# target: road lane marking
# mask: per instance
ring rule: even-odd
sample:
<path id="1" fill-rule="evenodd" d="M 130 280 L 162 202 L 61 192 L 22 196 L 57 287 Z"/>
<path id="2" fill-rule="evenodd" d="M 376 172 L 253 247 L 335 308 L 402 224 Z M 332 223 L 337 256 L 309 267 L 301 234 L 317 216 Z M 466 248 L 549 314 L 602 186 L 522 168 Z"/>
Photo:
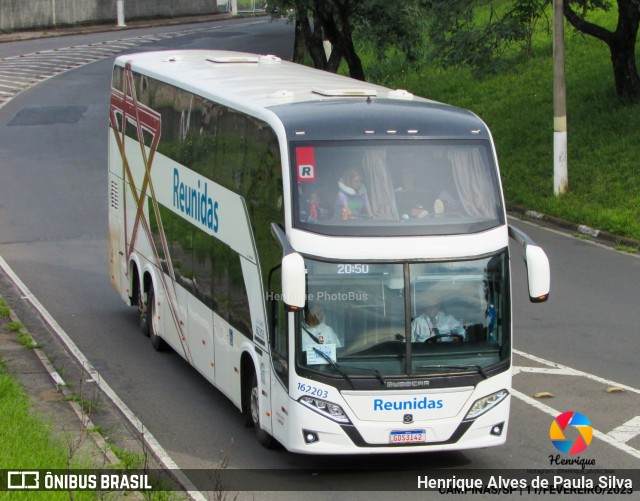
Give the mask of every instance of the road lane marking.
<path id="1" fill-rule="evenodd" d="M 198 501 L 206 501 L 203 496 L 181 470 L 153 435 L 138 418 L 118 396 L 112 388 L 105 381 L 64 330 L 31 292 L 15 273 L 4 259 L 0 255 L 0 267 L 13 283 L 18 287 L 22 294 L 22 298 L 28 300 L 80 364 L 102 391 L 117 407 L 140 435 L 159 461 L 166 469 L 171 470 L 174 476 L 185 489 L 191 498 Z"/>
<path id="2" fill-rule="evenodd" d="M 6 76 L 16 75 L 16 78 L 24 79 L 23 75 L 32 75 L 36 78 L 31 80 L 27 86 L 17 88 L 17 92 L 7 93 L 0 93 L 0 109 L 22 91 L 36 84 L 70 70 L 78 68 L 92 62 L 107 58 L 139 46 L 177 37 L 213 30 L 222 30 L 230 26 L 222 25 L 207 26 L 167 32 L 159 34 L 135 36 L 119 39 L 92 43 L 64 48 L 45 50 L 33 53 L 7 57 L 0 60 L 0 73 Z M 262 20 L 251 20 L 233 25 L 234 28 L 249 26 L 269 22 Z"/>
<path id="3" fill-rule="evenodd" d="M 626 443 L 640 434 L 640 416 L 636 416 L 622 425 L 609 432 L 608 435 L 620 442 Z"/>
<path id="4" fill-rule="evenodd" d="M 577 371 L 571 369 L 557 368 L 543 368 L 537 367 L 513 366 L 513 373 L 514 375 L 521 372 L 528 373 L 538 373 L 552 375 L 580 376 L 581 374 Z"/>
<path id="5" fill-rule="evenodd" d="M 537 362 L 562 371 L 566 371 L 568 375 L 576 375 L 610 386 L 614 386 L 640 395 L 640 389 L 616 382 L 588 373 L 554 362 L 514 349 L 513 348 L 513 353 Z M 517 367 L 518 370 L 522 372 L 526 372 L 524 367 Z"/>
<path id="6" fill-rule="evenodd" d="M 556 375 L 577 376 L 592 380 L 610 387 L 620 388 L 632 393 L 640 394 L 640 389 L 636 388 L 610 380 L 557 363 L 542 358 L 537 356 L 514 349 L 513 353 L 533 361 L 548 366 L 546 367 L 535 367 L 513 366 L 513 375 L 520 373 L 538 373 Z M 611 431 L 606 433 L 594 429 L 594 436 L 618 449 L 640 459 L 640 451 L 630 446 L 625 443 L 640 434 L 640 416 L 637 416 Z M 535 408 L 555 418 L 562 412 L 518 391 L 513 388 L 512 395 Z"/>
<path id="7" fill-rule="evenodd" d="M 636 458 L 640 459 L 640 450 L 634 448 L 620 441 L 613 437 L 594 428 L 593 431 L 593 436 L 599 439 L 621 451 L 626 453 Z M 547 405 L 512 388 L 511 392 L 513 396 L 533 407 L 555 418 L 562 412 Z"/>

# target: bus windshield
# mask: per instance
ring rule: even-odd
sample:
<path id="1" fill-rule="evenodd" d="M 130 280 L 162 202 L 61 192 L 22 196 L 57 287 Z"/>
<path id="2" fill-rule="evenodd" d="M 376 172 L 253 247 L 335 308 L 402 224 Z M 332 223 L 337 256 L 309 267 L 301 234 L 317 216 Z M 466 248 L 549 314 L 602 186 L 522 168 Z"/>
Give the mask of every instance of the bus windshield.
<path id="1" fill-rule="evenodd" d="M 432 376 L 444 373 L 449 374 L 471 370 L 482 374 L 485 369 L 507 359 L 509 351 L 509 296 L 506 276 L 506 252 L 480 259 L 453 262 L 393 263 L 347 263 L 325 262 L 307 259 L 308 300 L 306 308 L 299 321 L 296 340 L 299 366 L 313 373 L 351 378 L 397 376 Z"/>
<path id="2" fill-rule="evenodd" d="M 388 236 L 393 235 L 437 235 L 471 233 L 487 230 L 503 223 L 502 202 L 496 169 L 488 141 L 480 140 L 451 141 L 417 140 L 378 141 L 321 141 L 293 144 L 291 149 L 294 216 L 294 226 L 313 232 L 328 235 Z"/>

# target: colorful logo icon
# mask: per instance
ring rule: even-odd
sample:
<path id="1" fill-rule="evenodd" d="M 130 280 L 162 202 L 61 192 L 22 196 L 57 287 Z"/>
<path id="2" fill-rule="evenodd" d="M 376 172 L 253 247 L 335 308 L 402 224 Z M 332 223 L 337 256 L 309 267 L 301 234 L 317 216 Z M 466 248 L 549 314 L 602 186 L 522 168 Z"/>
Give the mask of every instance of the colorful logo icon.
<path id="1" fill-rule="evenodd" d="M 568 411 L 557 416 L 550 426 L 550 438 L 554 446 L 561 452 L 565 454 L 577 454 L 585 450 L 591 443 L 593 436 L 593 430 L 590 422 L 587 417 L 580 413 L 572 411 Z M 575 428 L 578 432 L 578 436 L 574 440 L 566 437 L 565 431 L 569 431 L 568 427 Z"/>

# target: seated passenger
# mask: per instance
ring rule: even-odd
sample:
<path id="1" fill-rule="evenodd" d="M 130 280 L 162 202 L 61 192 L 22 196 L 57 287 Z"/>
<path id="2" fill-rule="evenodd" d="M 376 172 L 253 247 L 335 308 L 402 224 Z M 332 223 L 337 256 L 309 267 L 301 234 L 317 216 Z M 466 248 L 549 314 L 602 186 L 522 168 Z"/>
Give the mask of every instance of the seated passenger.
<path id="1" fill-rule="evenodd" d="M 338 347 L 342 347 L 341 343 L 332 327 L 324 323 L 324 311 L 322 305 L 318 303 L 313 303 L 305 312 L 305 319 L 302 327 L 302 349 L 306 350 L 314 345 L 329 344 L 334 344 Z"/>
<path id="2" fill-rule="evenodd" d="M 319 195 L 316 191 L 312 191 L 303 203 L 303 208 L 300 213 L 300 217 L 301 221 L 312 223 L 316 223 L 320 220 L 328 218 L 328 210 L 324 207 L 321 199 Z"/>
<path id="3" fill-rule="evenodd" d="M 372 213 L 366 188 L 363 184 L 361 175 L 355 168 L 349 168 L 340 179 L 338 183 L 339 189 L 336 201 L 336 209 L 334 215 L 335 218 L 345 220 L 367 218 L 372 218 Z"/>
<path id="4" fill-rule="evenodd" d="M 434 203 L 434 213 L 438 215 L 445 213 L 459 213 L 462 209 L 462 205 L 459 199 L 453 196 L 449 191 L 445 189 L 440 192 L 437 198 Z"/>
<path id="5" fill-rule="evenodd" d="M 434 301 L 426 306 L 426 313 L 419 316 L 412 321 L 411 329 L 412 333 L 412 342 L 455 341 L 461 341 L 466 339 L 466 332 L 463 325 L 457 319 L 441 310 L 439 303 Z"/>
<path id="6" fill-rule="evenodd" d="M 423 218 L 429 215 L 429 211 L 424 208 L 426 194 L 425 190 L 421 189 L 417 185 L 414 178 L 413 172 L 408 168 L 401 171 L 400 185 L 395 189 L 396 197 L 396 204 L 399 212 L 402 219 L 419 218 Z"/>

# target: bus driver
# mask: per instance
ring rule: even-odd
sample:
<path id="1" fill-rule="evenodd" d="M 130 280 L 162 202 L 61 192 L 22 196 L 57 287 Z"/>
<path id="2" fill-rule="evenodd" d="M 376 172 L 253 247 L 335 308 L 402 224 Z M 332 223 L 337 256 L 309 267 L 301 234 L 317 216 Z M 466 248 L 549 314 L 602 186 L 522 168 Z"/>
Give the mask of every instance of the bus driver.
<path id="1" fill-rule="evenodd" d="M 433 301 L 427 305 L 425 313 L 415 318 L 412 322 L 411 328 L 412 332 L 412 342 L 455 341 L 463 341 L 466 337 L 466 332 L 461 322 L 450 315 L 441 310 L 439 302 Z"/>
<path id="2" fill-rule="evenodd" d="M 338 347 L 342 347 L 341 343 L 332 327 L 324 323 L 324 311 L 321 303 L 312 303 L 305 312 L 305 320 L 303 324 L 303 337 L 302 344 L 305 351 L 314 345 L 329 344 L 334 344 Z"/>

